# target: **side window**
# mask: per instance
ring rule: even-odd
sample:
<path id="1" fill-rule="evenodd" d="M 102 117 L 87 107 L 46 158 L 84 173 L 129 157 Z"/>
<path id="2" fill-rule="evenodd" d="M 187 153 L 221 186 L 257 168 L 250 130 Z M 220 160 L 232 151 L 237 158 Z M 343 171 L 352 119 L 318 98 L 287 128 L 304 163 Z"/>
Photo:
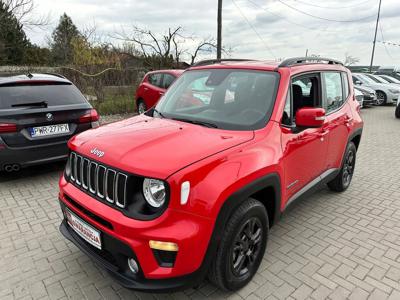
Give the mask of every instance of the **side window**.
<path id="1" fill-rule="evenodd" d="M 176 78 L 173 76 L 169 74 L 165 73 L 164 75 L 162 87 L 165 89 L 168 89 L 172 83 L 173 83 Z"/>
<path id="2" fill-rule="evenodd" d="M 326 109 L 327 113 L 331 112 L 339 108 L 344 103 L 342 81 L 341 74 L 337 72 L 328 72 L 322 74 L 325 87 L 325 91 Z"/>
<path id="3" fill-rule="evenodd" d="M 155 86 L 160 87 L 162 86 L 162 74 L 160 73 L 154 73 L 156 74 L 151 74 L 148 79 L 148 80 L 150 84 Z"/>
<path id="4" fill-rule="evenodd" d="M 321 107 L 320 86 L 320 78 L 319 74 L 311 74 L 307 75 L 302 75 L 293 79 L 291 84 L 292 110 L 292 118 L 295 118 L 296 113 L 300 108 L 309 107 Z"/>
<path id="5" fill-rule="evenodd" d="M 344 94 L 344 98 L 347 99 L 350 93 L 349 86 L 348 76 L 346 72 L 345 74 L 344 71 L 342 74 L 343 80 Z"/>

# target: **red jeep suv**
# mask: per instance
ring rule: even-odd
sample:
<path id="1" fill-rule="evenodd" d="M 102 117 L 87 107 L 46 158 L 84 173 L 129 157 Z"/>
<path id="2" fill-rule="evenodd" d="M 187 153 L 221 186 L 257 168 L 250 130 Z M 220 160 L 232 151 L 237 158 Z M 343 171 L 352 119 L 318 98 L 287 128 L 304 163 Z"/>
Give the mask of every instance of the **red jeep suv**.
<path id="1" fill-rule="evenodd" d="M 155 105 L 161 97 L 166 91 L 173 82 L 182 74 L 184 70 L 162 70 L 150 72 L 145 75 L 136 92 L 136 97 L 135 95 L 137 110 L 139 114 L 143 114 L 147 110 Z"/>
<path id="2" fill-rule="evenodd" d="M 60 200 L 64 218 L 60 228 L 63 235 L 111 273 L 123 286 L 140 290 L 169 290 L 196 285 L 208 275 L 211 281 L 224 290 L 236 290 L 246 285 L 257 271 L 264 254 L 270 229 L 290 205 L 326 183 L 331 190 L 338 192 L 345 191 L 351 183 L 362 132 L 363 122 L 359 114 L 359 105 L 354 96 L 351 73 L 337 60 L 319 58 L 293 58 L 280 63 L 243 60 L 223 60 L 202 62 L 184 72 L 155 107 L 142 115 L 85 132 L 69 140 L 70 157 L 60 183 Z"/>

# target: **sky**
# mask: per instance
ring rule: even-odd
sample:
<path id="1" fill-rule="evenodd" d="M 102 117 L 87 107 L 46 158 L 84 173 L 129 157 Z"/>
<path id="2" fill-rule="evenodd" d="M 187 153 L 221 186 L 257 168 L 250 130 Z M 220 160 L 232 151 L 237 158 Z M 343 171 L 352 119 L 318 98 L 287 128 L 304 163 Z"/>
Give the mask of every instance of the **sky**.
<path id="1" fill-rule="evenodd" d="M 346 53 L 361 60 L 358 64 L 369 65 L 375 29 L 379 0 L 341 0 L 223 0 L 223 45 L 232 49 L 231 57 L 255 59 L 279 59 L 296 56 L 303 56 L 307 53 L 344 60 Z M 186 35 L 201 38 L 216 37 L 217 0 L 175 1 L 167 0 L 35 0 L 35 15 L 49 15 L 49 25 L 41 29 L 27 30 L 28 37 L 36 44 L 45 45 L 56 25 L 61 14 L 66 13 L 71 17 L 79 29 L 96 26 L 98 34 L 107 39 L 123 31 L 128 32 L 134 24 L 161 34 L 173 27 L 182 26 Z M 398 29 L 400 18 L 400 0 L 382 0 L 381 19 L 377 36 L 375 65 L 396 65 L 400 66 L 400 35 Z M 397 46 L 382 43 L 383 41 L 398 44 Z"/>

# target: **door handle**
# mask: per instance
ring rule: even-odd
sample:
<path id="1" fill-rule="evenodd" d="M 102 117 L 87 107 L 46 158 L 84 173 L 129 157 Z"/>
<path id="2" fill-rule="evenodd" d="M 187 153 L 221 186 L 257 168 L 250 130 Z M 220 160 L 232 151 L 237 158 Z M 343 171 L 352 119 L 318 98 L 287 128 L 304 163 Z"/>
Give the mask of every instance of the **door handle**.
<path id="1" fill-rule="evenodd" d="M 164 92 L 159 92 L 159 95 L 164 95 Z"/>
<path id="2" fill-rule="evenodd" d="M 349 126 L 351 125 L 354 119 L 351 117 L 346 117 L 345 122 L 346 125 Z"/>
<path id="3" fill-rule="evenodd" d="M 320 133 L 319 134 L 320 137 L 325 137 L 329 132 L 329 130 L 326 130 Z"/>
<path id="4" fill-rule="evenodd" d="M 149 88 L 145 87 L 144 90 L 147 91 L 148 89 Z"/>

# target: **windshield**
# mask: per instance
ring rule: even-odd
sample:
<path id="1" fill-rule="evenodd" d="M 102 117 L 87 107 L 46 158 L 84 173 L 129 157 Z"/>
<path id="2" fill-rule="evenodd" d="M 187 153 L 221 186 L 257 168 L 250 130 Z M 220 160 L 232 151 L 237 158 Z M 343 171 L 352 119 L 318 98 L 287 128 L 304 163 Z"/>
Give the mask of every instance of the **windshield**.
<path id="1" fill-rule="evenodd" d="M 383 78 L 390 83 L 400 83 L 400 81 L 392 77 L 386 76 L 381 76 L 379 77 Z"/>
<path id="2" fill-rule="evenodd" d="M 270 118 L 276 97 L 279 80 L 279 74 L 275 72 L 228 69 L 208 69 L 204 70 L 187 71 L 175 82 L 156 106 L 154 115 L 198 124 L 209 125 L 213 127 L 230 130 L 253 130 L 262 128 Z"/>
<path id="3" fill-rule="evenodd" d="M 366 74 L 357 74 L 357 77 L 356 78 L 364 82 L 365 84 L 365 82 L 368 83 L 375 83 L 375 81 L 366 76 L 364 75 Z"/>
<path id="4" fill-rule="evenodd" d="M 86 101 L 84 97 L 74 85 L 70 84 L 40 84 L 20 85 L 10 85 L 0 86 L 0 109 L 8 109 L 23 104 L 46 102 L 47 106 L 53 106 L 85 103 Z"/>
<path id="5" fill-rule="evenodd" d="M 369 74 L 367 74 L 363 75 L 369 78 L 375 82 L 378 83 L 388 83 L 388 82 L 381 78 L 379 78 Z"/>

